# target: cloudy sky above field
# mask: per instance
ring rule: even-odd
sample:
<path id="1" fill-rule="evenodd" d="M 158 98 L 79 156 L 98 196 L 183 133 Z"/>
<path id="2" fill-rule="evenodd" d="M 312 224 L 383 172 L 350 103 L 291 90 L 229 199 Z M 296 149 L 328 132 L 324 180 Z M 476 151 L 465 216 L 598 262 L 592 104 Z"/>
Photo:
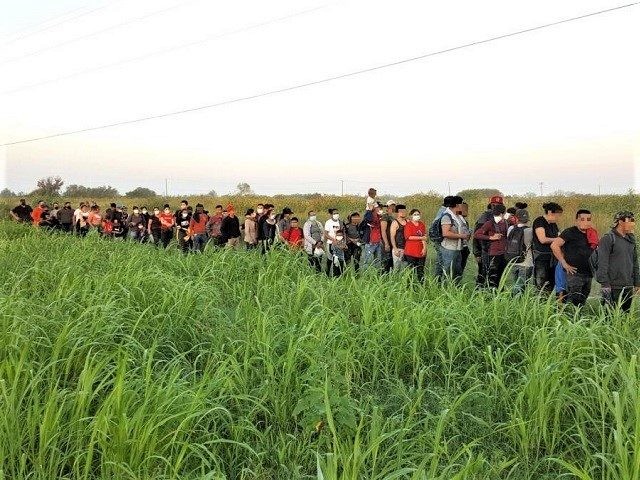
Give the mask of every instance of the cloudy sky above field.
<path id="1" fill-rule="evenodd" d="M 31 191 L 38 176 L 61 175 L 67 184 L 112 185 L 123 191 L 141 185 L 163 192 L 168 178 L 169 194 L 230 192 L 239 181 L 247 181 L 258 193 L 339 192 L 343 179 L 345 192 L 362 194 L 372 184 L 382 192 L 399 193 L 495 186 L 506 192 L 531 192 L 563 190 L 610 193 L 640 187 L 638 175 L 640 158 L 640 69 L 636 58 L 640 41 L 640 4 L 612 12 L 359 75 L 268 96 L 159 119 L 0 148 L 0 187 Z M 0 144 L 119 122 L 246 97 L 434 52 L 628 3 L 599 0 L 479 1 L 297 0 L 212 2 L 208 0 L 0 0 Z"/>

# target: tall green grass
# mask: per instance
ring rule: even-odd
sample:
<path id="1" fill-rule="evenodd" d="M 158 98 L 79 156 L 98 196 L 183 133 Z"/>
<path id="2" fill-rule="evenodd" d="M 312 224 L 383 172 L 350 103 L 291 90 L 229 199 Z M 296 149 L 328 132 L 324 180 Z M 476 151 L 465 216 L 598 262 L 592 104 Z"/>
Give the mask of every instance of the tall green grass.
<path id="1" fill-rule="evenodd" d="M 409 272 L 384 278 L 370 273 L 333 279 L 311 273 L 304 257 L 276 250 L 266 258 L 251 252 L 214 251 L 188 256 L 143 245 L 49 235 L 6 222 L 0 230 L 0 479 L 287 479 L 306 478 L 343 479 L 558 479 L 640 479 L 639 312 L 621 313 L 558 311 L 554 301 L 539 298 L 530 292 L 515 301 L 507 291 L 497 294 L 417 284 Z"/>

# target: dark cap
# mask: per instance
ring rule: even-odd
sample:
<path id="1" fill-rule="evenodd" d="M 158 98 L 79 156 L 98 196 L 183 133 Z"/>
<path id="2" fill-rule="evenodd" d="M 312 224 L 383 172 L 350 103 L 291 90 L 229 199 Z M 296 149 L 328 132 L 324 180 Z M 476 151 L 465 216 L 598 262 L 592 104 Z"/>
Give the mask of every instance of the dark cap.
<path id="1" fill-rule="evenodd" d="M 293 212 L 289 207 L 285 207 L 282 212 L 282 214 L 293 214 Z"/>

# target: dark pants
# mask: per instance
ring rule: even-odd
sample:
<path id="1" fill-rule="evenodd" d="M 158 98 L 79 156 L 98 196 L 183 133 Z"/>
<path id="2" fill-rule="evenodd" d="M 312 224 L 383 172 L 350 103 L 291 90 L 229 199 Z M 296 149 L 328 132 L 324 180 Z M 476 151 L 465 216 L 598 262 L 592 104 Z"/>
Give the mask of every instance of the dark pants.
<path id="1" fill-rule="evenodd" d="M 160 237 L 163 248 L 167 248 L 171 241 L 173 236 L 173 230 L 162 230 L 161 233 Z"/>
<path id="2" fill-rule="evenodd" d="M 424 275 L 425 257 L 414 257 L 405 255 L 405 260 L 410 268 L 414 269 L 415 272 L 420 283 L 424 283 Z"/>
<path id="3" fill-rule="evenodd" d="M 346 267 L 346 264 L 344 260 L 338 259 L 337 264 L 333 261 L 332 260 L 330 269 L 332 278 L 333 277 L 337 277 L 341 276 L 344 271 Z"/>
<path id="4" fill-rule="evenodd" d="M 489 287 L 493 288 L 497 288 L 499 285 L 505 269 L 507 263 L 505 259 L 504 255 L 497 255 L 495 256 L 489 256 L 489 262 L 487 271 L 488 283 Z"/>
<path id="5" fill-rule="evenodd" d="M 62 231 L 68 233 L 72 231 L 72 224 L 66 223 L 59 224 Z"/>
<path id="6" fill-rule="evenodd" d="M 153 240 L 153 242 L 155 246 L 159 246 L 160 245 L 162 233 L 160 229 L 153 229 L 151 232 L 151 236 Z"/>
<path id="7" fill-rule="evenodd" d="M 383 243 L 381 253 L 381 258 L 383 270 L 383 273 L 389 273 L 393 268 L 393 264 L 392 251 L 390 247 L 389 251 L 386 251 L 385 248 Z"/>
<path id="8" fill-rule="evenodd" d="M 479 262 L 478 263 L 478 272 L 476 280 L 477 287 L 485 287 L 487 283 L 488 279 L 488 270 L 490 263 L 490 257 L 487 252 L 483 250 L 481 253 Z"/>
<path id="9" fill-rule="evenodd" d="M 321 258 L 323 257 L 318 257 L 312 254 L 311 254 L 307 256 L 311 267 L 315 269 L 317 273 L 321 273 L 322 271 Z"/>
<path id="10" fill-rule="evenodd" d="M 362 253 L 362 248 L 357 245 L 358 244 L 352 243 L 348 243 L 348 250 L 344 253 L 346 253 L 346 262 L 352 261 L 354 266 L 354 270 L 357 272 L 359 270 L 360 260 Z"/>
<path id="11" fill-rule="evenodd" d="M 273 239 L 267 239 L 265 240 L 260 240 L 261 248 L 261 252 L 262 254 L 266 254 L 271 248 L 273 244 Z"/>
<path id="12" fill-rule="evenodd" d="M 566 301 L 571 303 L 576 306 L 581 306 L 585 305 L 590 292 L 592 279 L 591 275 L 578 273 L 571 275 L 567 273 L 566 282 L 566 289 L 567 293 L 566 297 Z"/>
<path id="13" fill-rule="evenodd" d="M 534 265 L 534 276 L 536 287 L 542 291 L 551 292 L 554 290 L 555 284 L 555 271 L 556 263 L 555 258 L 552 253 L 542 252 L 537 252 L 533 251 Z"/>
<path id="14" fill-rule="evenodd" d="M 178 241 L 180 249 L 185 253 L 189 252 L 192 243 L 184 238 L 187 236 L 187 232 L 184 230 L 178 230 Z"/>
<path id="15" fill-rule="evenodd" d="M 466 267 L 468 259 L 470 255 L 470 251 L 469 247 L 464 247 L 461 252 L 461 273 L 463 273 Z"/>
<path id="16" fill-rule="evenodd" d="M 611 299 L 603 299 L 605 304 L 615 308 L 619 306 L 625 312 L 630 312 L 633 299 L 634 287 L 625 287 L 623 288 L 611 288 Z"/>

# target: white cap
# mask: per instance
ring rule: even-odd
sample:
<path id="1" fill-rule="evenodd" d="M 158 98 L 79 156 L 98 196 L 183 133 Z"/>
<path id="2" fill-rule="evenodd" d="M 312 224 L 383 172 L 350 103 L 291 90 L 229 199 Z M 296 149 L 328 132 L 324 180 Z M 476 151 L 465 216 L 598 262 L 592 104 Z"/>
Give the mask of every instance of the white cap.
<path id="1" fill-rule="evenodd" d="M 392 206 L 398 205 L 397 204 L 395 200 L 389 200 L 386 204 L 387 207 Z"/>

